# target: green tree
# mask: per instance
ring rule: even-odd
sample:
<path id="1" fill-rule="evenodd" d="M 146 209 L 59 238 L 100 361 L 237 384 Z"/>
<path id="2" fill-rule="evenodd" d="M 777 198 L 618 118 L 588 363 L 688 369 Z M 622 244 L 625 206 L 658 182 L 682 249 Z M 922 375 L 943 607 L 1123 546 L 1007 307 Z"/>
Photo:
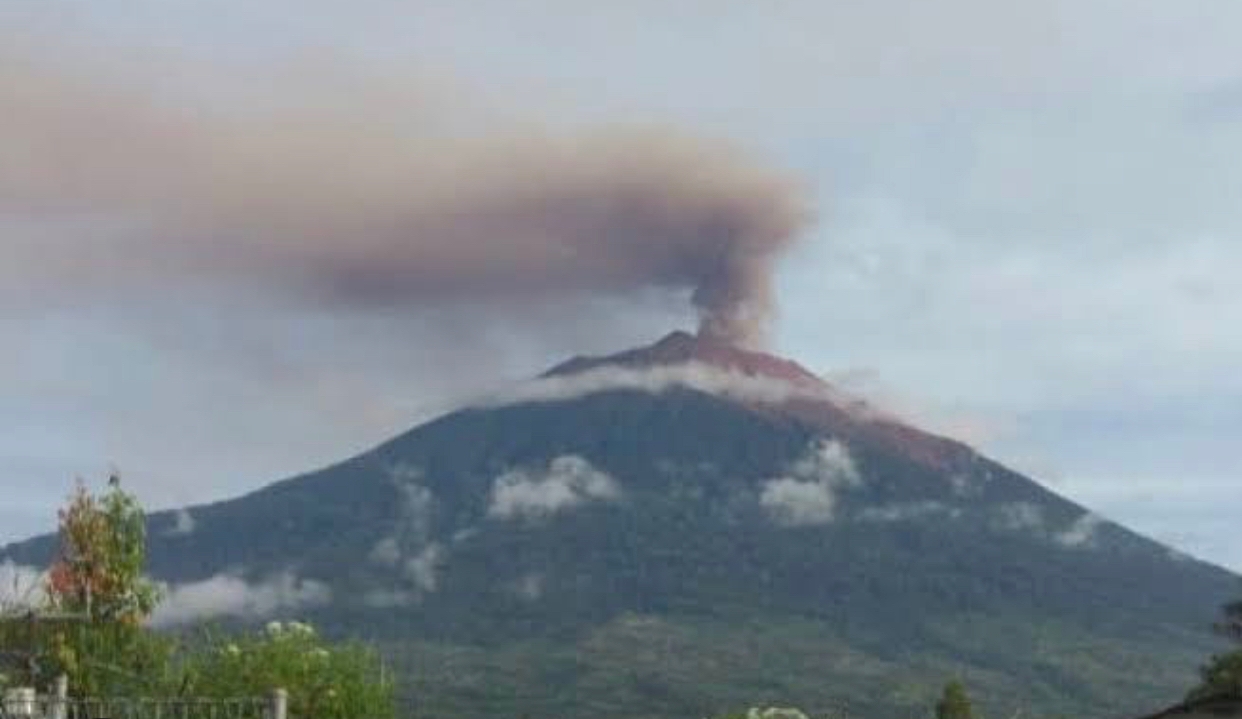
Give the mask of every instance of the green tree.
<path id="1" fill-rule="evenodd" d="M 80 481 L 59 515 L 60 548 L 48 574 L 46 592 L 51 618 L 44 621 L 43 652 L 48 658 L 35 682 L 44 683 L 57 673 L 67 674 L 72 694 L 85 695 L 147 693 L 168 678 L 169 661 L 173 648 L 171 639 L 148 630 L 143 626 L 161 596 L 157 586 L 144 576 L 146 545 L 145 515 L 135 497 L 122 489 L 118 475 L 110 476 L 107 490 L 100 496 L 93 495 Z"/>
<path id="2" fill-rule="evenodd" d="M 158 601 L 158 590 L 142 573 L 145 557 L 145 518 L 136 500 L 121 489 L 119 478 L 112 476 L 105 493 L 96 497 L 80 481 L 59 515 L 60 546 L 38 597 L 30 596 L 31 604 L 11 613 L 0 626 L 0 641 L 11 660 L 12 679 L 24 685 L 46 686 L 59 674 L 67 674 L 74 695 L 149 693 L 152 685 L 166 676 L 172 640 L 144 629 L 142 623 Z"/>
<path id="3" fill-rule="evenodd" d="M 159 599 L 159 589 L 143 575 L 146 551 L 145 515 L 135 497 L 122 490 L 119 477 L 114 474 L 109 479 L 107 492 L 100 497 L 93 496 L 80 481 L 66 506 L 59 511 L 60 550 L 49 572 L 47 592 L 51 603 L 63 612 L 78 614 L 94 622 L 116 622 L 128 625 L 138 625 L 150 615 Z"/>
<path id="4" fill-rule="evenodd" d="M 1225 604 L 1222 610 L 1222 620 L 1215 626 L 1217 633 L 1239 646 L 1234 651 L 1215 656 L 1209 663 L 1200 670 L 1201 682 L 1190 694 L 1191 699 L 1212 696 L 1228 696 L 1242 698 L 1242 599 Z"/>
<path id="5" fill-rule="evenodd" d="M 1242 598 L 1224 605 L 1222 612 L 1223 616 L 1220 622 L 1215 627 L 1218 634 L 1242 646 Z"/>
<path id="6" fill-rule="evenodd" d="M 955 680 L 945 684 L 942 695 L 935 708 L 936 719 L 973 719 L 974 713 L 972 703 L 962 682 Z"/>

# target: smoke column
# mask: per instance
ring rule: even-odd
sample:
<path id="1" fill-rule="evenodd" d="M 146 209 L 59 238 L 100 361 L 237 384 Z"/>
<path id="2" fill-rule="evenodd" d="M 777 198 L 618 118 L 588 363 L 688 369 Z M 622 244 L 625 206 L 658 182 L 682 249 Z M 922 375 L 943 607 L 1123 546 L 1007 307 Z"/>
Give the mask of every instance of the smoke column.
<path id="1" fill-rule="evenodd" d="M 734 342 L 755 344 L 773 310 L 771 279 L 774 261 L 797 235 L 807 218 L 802 196 L 792 179 L 752 163 L 733 148 L 668 132 L 609 130 L 574 134 L 549 132 L 519 122 L 462 121 L 452 100 L 406 87 L 357 80 L 323 84 L 271 81 L 259 93 L 196 93 L 193 87 L 162 87 L 132 71 L 108 74 L 9 57 L 0 66 L 0 217 L 41 229 L 17 234 L 0 249 L 0 284 L 19 294 L 39 285 L 88 296 L 149 285 L 172 288 L 187 281 L 225 286 L 290 301 L 354 307 L 426 307 L 459 302 L 520 303 L 532 299 L 627 293 L 647 288 L 686 290 L 700 315 L 702 332 Z"/>

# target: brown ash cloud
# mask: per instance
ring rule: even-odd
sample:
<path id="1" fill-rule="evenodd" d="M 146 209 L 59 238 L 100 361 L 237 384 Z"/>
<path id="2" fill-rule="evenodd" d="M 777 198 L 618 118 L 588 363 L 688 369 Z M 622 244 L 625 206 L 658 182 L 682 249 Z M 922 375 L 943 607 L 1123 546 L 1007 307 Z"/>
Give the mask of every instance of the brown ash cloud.
<path id="1" fill-rule="evenodd" d="M 157 83 L 139 71 L 108 72 L 17 58 L 0 71 L 6 89 L 0 104 L 0 216 L 40 227 L 7 242 L 0 278 L 16 294 L 79 293 L 88 297 L 197 283 L 316 307 L 420 309 L 464 302 L 505 305 L 593 296 L 624 296 L 650 289 L 686 291 L 701 317 L 701 331 L 739 343 L 756 344 L 773 310 L 772 265 L 808 220 L 799 186 L 786 174 L 763 167 L 733 147 L 664 130 L 609 128 L 587 131 L 554 130 L 504 117 L 491 123 L 456 106 L 454 98 L 397 83 L 383 83 L 342 73 L 324 83 L 251 80 L 248 92 L 212 91 Z"/>

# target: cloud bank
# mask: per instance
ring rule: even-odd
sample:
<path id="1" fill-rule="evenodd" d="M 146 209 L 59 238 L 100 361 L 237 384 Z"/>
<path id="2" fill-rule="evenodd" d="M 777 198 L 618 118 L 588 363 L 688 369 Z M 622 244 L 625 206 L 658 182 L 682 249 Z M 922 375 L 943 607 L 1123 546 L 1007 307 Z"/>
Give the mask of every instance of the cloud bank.
<path id="1" fill-rule="evenodd" d="M 205 580 L 166 587 L 167 594 L 150 619 L 152 626 L 168 627 L 221 617 L 254 619 L 272 616 L 278 613 L 302 610 L 326 604 L 332 600 L 331 590 L 319 581 L 299 578 L 287 572 L 252 583 L 236 575 L 220 574 Z"/>
<path id="2" fill-rule="evenodd" d="M 44 597 L 45 572 L 37 568 L 15 564 L 10 560 L 0 561 L 0 611 L 28 609 L 39 604 Z"/>
<path id="3" fill-rule="evenodd" d="M 482 408 L 532 402 L 557 402 L 608 391 L 627 390 L 658 394 L 677 387 L 684 387 L 749 403 L 780 404 L 793 399 L 826 400 L 840 407 L 878 418 L 881 414 L 861 400 L 822 384 L 800 383 L 769 377 L 748 375 L 696 361 L 675 364 L 643 367 L 604 366 L 572 374 L 549 376 L 517 384 L 472 402 L 473 406 Z"/>

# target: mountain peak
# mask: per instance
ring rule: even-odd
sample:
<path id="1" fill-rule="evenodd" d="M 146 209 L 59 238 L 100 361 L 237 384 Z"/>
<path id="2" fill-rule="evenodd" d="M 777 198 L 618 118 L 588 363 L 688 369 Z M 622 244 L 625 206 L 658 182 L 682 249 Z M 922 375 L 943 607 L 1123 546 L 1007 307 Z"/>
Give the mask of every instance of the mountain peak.
<path id="1" fill-rule="evenodd" d="M 675 370 L 707 367 L 739 380 L 704 377 L 693 371 L 663 379 L 730 398 L 753 410 L 797 420 L 835 437 L 881 445 L 923 465 L 943 470 L 974 454 L 972 450 L 957 441 L 923 431 L 857 397 L 844 393 L 793 361 L 767 353 L 746 349 L 712 336 L 676 330 L 652 344 L 606 356 L 577 356 L 547 371 L 539 379 L 581 379 L 585 391 L 597 391 L 602 386 L 648 388 L 653 385 L 631 377 L 607 378 L 603 383 L 586 375 L 615 368 L 641 374 L 645 370 Z"/>
<path id="2" fill-rule="evenodd" d="M 696 363 L 751 377 L 774 379 L 805 387 L 826 387 L 825 383 L 815 375 L 795 362 L 769 354 L 742 348 L 715 337 L 678 330 L 668 334 L 653 344 L 604 356 L 577 356 L 545 372 L 542 377 L 554 377 L 572 375 L 608 367 L 635 369 Z"/>

